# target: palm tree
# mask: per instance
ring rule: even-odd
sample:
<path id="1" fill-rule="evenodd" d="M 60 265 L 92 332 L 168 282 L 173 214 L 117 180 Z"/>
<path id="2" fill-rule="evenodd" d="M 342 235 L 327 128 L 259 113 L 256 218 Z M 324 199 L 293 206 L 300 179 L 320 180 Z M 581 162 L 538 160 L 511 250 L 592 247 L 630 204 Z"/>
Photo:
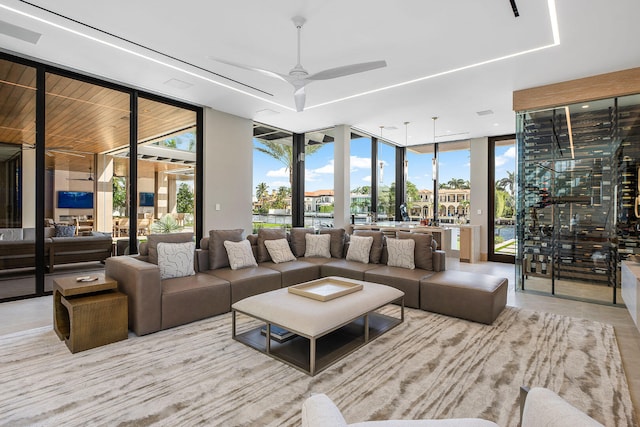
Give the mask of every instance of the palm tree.
<path id="1" fill-rule="evenodd" d="M 266 141 L 260 140 L 259 142 L 262 146 L 257 145 L 253 147 L 258 151 L 263 153 L 277 160 L 285 166 L 285 170 L 289 171 L 289 183 L 292 184 L 293 178 L 292 172 L 293 156 L 293 146 L 273 141 Z M 315 145 L 307 145 L 305 148 L 305 156 L 310 156 L 319 150 L 323 146 L 320 144 Z"/>
<path id="2" fill-rule="evenodd" d="M 266 183 L 262 182 L 256 186 L 256 198 L 259 202 L 266 198 L 267 194 L 268 186 Z"/>
<path id="3" fill-rule="evenodd" d="M 507 191 L 512 195 L 514 194 L 515 184 L 515 173 L 510 171 L 506 171 L 507 175 L 507 177 L 502 178 L 496 182 L 496 187 L 503 190 Z"/>

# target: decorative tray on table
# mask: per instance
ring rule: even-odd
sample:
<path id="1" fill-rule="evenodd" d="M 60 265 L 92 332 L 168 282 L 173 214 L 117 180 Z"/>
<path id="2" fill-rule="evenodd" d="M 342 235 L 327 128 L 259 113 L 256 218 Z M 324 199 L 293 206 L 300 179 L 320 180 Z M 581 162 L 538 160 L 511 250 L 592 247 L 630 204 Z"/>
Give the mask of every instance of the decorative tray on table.
<path id="1" fill-rule="evenodd" d="M 323 278 L 309 282 L 291 286 L 287 289 L 291 293 L 321 301 L 328 301 L 363 289 L 363 284 L 355 283 L 334 278 Z"/>

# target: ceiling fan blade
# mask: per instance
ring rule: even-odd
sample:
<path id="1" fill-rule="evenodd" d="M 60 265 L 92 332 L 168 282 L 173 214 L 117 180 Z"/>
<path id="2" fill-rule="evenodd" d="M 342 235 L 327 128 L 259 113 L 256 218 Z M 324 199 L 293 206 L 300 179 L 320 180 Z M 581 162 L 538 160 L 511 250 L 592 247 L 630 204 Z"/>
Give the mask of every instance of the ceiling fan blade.
<path id="1" fill-rule="evenodd" d="M 288 82 L 288 78 L 289 76 L 268 70 L 242 64 L 232 62 L 210 56 L 209 59 L 228 65 L 243 69 L 260 73 L 267 76 L 279 79 L 283 81 Z"/>
<path id="2" fill-rule="evenodd" d="M 305 88 L 303 85 L 302 87 L 296 88 L 294 92 L 294 99 L 296 106 L 296 108 L 297 112 L 301 112 L 305 109 L 304 108 L 306 97 Z"/>
<path id="3" fill-rule="evenodd" d="M 378 61 L 375 61 L 363 63 L 348 65 L 325 70 L 306 77 L 309 80 L 324 80 L 336 78 L 381 68 L 386 67 L 386 61 L 382 60 Z"/>

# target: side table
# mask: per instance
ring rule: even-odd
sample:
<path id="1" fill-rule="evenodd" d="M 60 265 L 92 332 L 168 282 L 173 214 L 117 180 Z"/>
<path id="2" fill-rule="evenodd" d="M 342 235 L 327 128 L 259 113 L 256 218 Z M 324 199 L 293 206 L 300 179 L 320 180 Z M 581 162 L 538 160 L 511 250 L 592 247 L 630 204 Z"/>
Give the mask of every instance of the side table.
<path id="1" fill-rule="evenodd" d="M 127 296 L 117 291 L 117 282 L 103 275 L 98 275 L 96 280 L 87 282 L 77 281 L 76 277 L 66 277 L 55 279 L 53 283 L 53 305 L 54 329 L 60 340 L 64 340 L 70 351 L 74 353 L 126 339 L 128 335 Z"/>

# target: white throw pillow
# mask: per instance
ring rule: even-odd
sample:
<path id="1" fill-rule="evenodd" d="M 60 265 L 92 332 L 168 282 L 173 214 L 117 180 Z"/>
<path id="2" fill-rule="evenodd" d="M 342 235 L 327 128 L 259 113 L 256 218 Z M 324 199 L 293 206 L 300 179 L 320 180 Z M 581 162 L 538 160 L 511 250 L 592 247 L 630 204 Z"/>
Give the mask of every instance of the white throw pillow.
<path id="1" fill-rule="evenodd" d="M 306 247 L 304 257 L 314 257 L 331 258 L 330 248 L 331 234 L 319 234 L 317 235 L 309 233 L 305 235 L 305 243 Z"/>
<path id="2" fill-rule="evenodd" d="M 161 279 L 190 276 L 195 274 L 194 267 L 194 262 L 195 242 L 173 243 L 160 242 L 157 244 L 158 262 L 158 266 L 160 270 Z"/>
<path id="3" fill-rule="evenodd" d="M 274 263 L 281 263 L 291 261 L 295 261 L 296 259 L 291 250 L 288 241 L 285 239 L 275 239 L 271 240 L 265 240 L 264 243 L 271 258 Z"/>
<path id="4" fill-rule="evenodd" d="M 406 239 L 388 238 L 387 241 L 388 258 L 387 265 L 390 266 L 400 267 L 410 269 L 415 269 L 415 257 L 414 253 L 415 247 L 415 240 L 411 239 Z"/>
<path id="5" fill-rule="evenodd" d="M 361 236 L 351 235 L 349 246 L 346 257 L 346 260 L 354 261 L 366 264 L 370 263 L 369 262 L 369 256 L 372 244 L 374 240 L 372 236 Z"/>
<path id="6" fill-rule="evenodd" d="M 234 270 L 249 267 L 254 267 L 258 265 L 253 254 L 249 240 L 244 240 L 239 242 L 224 241 L 224 245 L 229 259 L 230 267 Z"/>

